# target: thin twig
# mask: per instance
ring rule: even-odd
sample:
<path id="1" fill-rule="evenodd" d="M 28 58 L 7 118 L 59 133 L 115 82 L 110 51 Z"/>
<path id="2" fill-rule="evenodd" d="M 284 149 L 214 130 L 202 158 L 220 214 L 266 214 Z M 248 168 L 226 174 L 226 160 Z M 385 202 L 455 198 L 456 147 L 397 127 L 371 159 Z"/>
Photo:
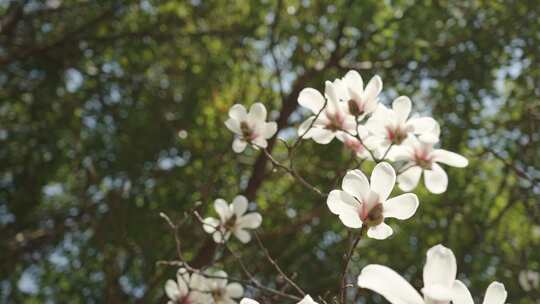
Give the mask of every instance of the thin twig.
<path id="1" fill-rule="evenodd" d="M 361 229 L 359 234 L 356 236 L 351 245 L 346 256 L 345 257 L 345 261 L 343 271 L 340 288 L 340 294 L 341 304 L 345 304 L 346 297 L 346 293 L 345 293 L 347 286 L 347 281 L 346 283 L 348 268 L 355 249 L 367 229 L 367 225 L 363 225 Z"/>

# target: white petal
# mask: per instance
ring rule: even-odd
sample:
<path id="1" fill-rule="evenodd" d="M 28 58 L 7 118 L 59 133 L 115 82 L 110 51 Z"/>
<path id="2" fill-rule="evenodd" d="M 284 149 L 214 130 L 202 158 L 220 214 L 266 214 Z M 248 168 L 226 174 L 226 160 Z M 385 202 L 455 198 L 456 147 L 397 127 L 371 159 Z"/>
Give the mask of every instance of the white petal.
<path id="1" fill-rule="evenodd" d="M 234 298 L 238 298 L 242 296 L 244 292 L 244 290 L 242 286 L 238 283 L 234 282 L 236 283 L 231 283 L 227 285 L 226 290 L 227 294 L 231 297 Z"/>
<path id="2" fill-rule="evenodd" d="M 383 223 L 380 224 L 376 226 L 370 227 L 367 232 L 367 235 L 371 238 L 382 240 L 387 238 L 393 234 L 393 231 L 391 227 L 383 222 Z"/>
<path id="3" fill-rule="evenodd" d="M 310 295 L 306 295 L 301 301 L 296 304 L 318 304 L 318 303 L 314 301 Z"/>
<path id="4" fill-rule="evenodd" d="M 373 170 L 371 177 L 371 190 L 377 193 L 381 202 L 386 200 L 390 194 L 395 184 L 396 177 L 395 172 L 393 168 L 390 164 L 385 162 L 380 162 L 382 163 L 377 164 Z"/>
<path id="5" fill-rule="evenodd" d="M 203 227 L 204 231 L 208 233 L 212 233 L 216 231 L 217 227 L 219 227 L 220 221 L 217 219 L 212 217 L 208 217 L 203 220 Z"/>
<path id="6" fill-rule="evenodd" d="M 343 190 L 359 199 L 363 199 L 369 192 L 370 188 L 369 182 L 366 176 L 359 170 L 352 170 L 348 171 L 342 182 L 342 188 Z"/>
<path id="7" fill-rule="evenodd" d="M 242 133 L 239 121 L 231 118 L 230 118 L 225 121 L 225 123 L 226 127 L 233 132 L 239 135 L 243 134 Z"/>
<path id="8" fill-rule="evenodd" d="M 372 264 L 363 268 L 358 278 L 358 287 L 369 289 L 379 294 L 388 300 L 391 304 L 425 304 L 422 298 L 419 294 L 404 278 L 393 270 L 385 266 Z"/>
<path id="9" fill-rule="evenodd" d="M 355 229 L 363 227 L 362 226 L 362 222 L 358 213 L 359 212 L 344 212 L 346 213 L 341 213 L 339 214 L 339 218 L 343 224 L 347 227 Z"/>
<path id="10" fill-rule="evenodd" d="M 250 233 L 243 229 L 235 229 L 233 232 L 233 233 L 238 240 L 243 243 L 247 243 L 251 240 L 251 236 Z"/>
<path id="11" fill-rule="evenodd" d="M 240 304 L 260 304 L 260 303 L 252 299 L 248 298 L 243 298 L 240 302 Z"/>
<path id="12" fill-rule="evenodd" d="M 244 151 L 247 145 L 247 142 L 244 140 L 239 138 L 235 138 L 237 139 L 234 139 L 232 146 L 233 151 L 237 153 L 240 153 Z"/>
<path id="13" fill-rule="evenodd" d="M 468 160 L 464 157 L 456 153 L 442 149 L 435 149 L 432 153 L 435 162 L 443 163 L 444 164 L 455 167 L 461 167 L 459 168 L 466 167 L 468 164 Z"/>
<path id="14" fill-rule="evenodd" d="M 306 135 L 309 135 L 306 133 L 312 124 L 315 118 L 315 116 L 311 116 L 303 122 L 302 123 L 299 127 L 298 130 L 298 136 L 303 136 L 303 138 L 309 138 L 311 137 Z"/>
<path id="15" fill-rule="evenodd" d="M 214 207 L 220 218 L 221 222 L 226 222 L 232 215 L 233 214 L 231 209 L 227 203 L 224 199 L 219 198 L 214 201 Z"/>
<path id="16" fill-rule="evenodd" d="M 507 292 L 503 284 L 498 282 L 493 282 L 488 286 L 484 299 L 483 304 L 504 304 L 506 300 L 507 296 Z"/>
<path id="17" fill-rule="evenodd" d="M 406 122 L 411 110 L 412 104 L 411 106 L 411 101 L 408 97 L 404 96 L 400 96 L 394 100 L 392 104 L 392 108 L 397 116 L 398 120 L 401 124 Z"/>
<path id="18" fill-rule="evenodd" d="M 336 113 L 339 109 L 339 99 L 338 88 L 331 82 L 326 80 L 325 85 L 325 94 L 327 98 L 327 106 L 326 110 L 330 113 Z"/>
<path id="19" fill-rule="evenodd" d="M 237 219 L 237 225 L 242 228 L 254 229 L 258 228 L 261 225 L 262 221 L 262 215 L 256 212 L 252 212 L 254 213 L 249 213 Z"/>
<path id="20" fill-rule="evenodd" d="M 225 231 L 225 232 L 218 230 L 214 232 L 212 236 L 213 236 L 213 240 L 217 243 L 222 243 L 228 240 L 230 236 L 230 231 Z"/>
<path id="21" fill-rule="evenodd" d="M 437 130 L 439 130 L 438 124 L 433 118 L 429 117 L 416 117 L 408 120 L 407 123 L 408 125 L 412 126 L 413 132 L 416 134 L 431 133 L 435 136 L 438 137 L 439 135 Z"/>
<path id="22" fill-rule="evenodd" d="M 261 136 L 259 136 L 252 140 L 252 144 L 254 145 L 254 148 L 261 148 L 263 149 L 267 147 L 267 143 L 266 139 Z"/>
<path id="23" fill-rule="evenodd" d="M 399 187 L 402 191 L 410 191 L 416 188 L 420 179 L 423 169 L 417 166 L 415 166 L 406 170 L 402 173 L 398 175 L 397 180 Z"/>
<path id="24" fill-rule="evenodd" d="M 272 137 L 277 131 L 277 123 L 275 122 L 269 122 L 265 124 L 261 134 L 263 138 L 267 139 Z"/>
<path id="25" fill-rule="evenodd" d="M 390 199 L 383 203 L 383 214 L 385 218 L 390 217 L 396 218 L 402 220 L 408 219 L 413 216 L 417 209 L 419 204 L 418 199 L 416 195 L 412 193 L 406 193 Z"/>
<path id="26" fill-rule="evenodd" d="M 174 300 L 178 300 L 181 296 L 180 292 L 177 285 L 175 281 L 171 280 L 167 280 L 167 281 L 165 285 L 165 292 L 169 298 L 170 299 L 174 301 Z"/>
<path id="27" fill-rule="evenodd" d="M 445 303 L 446 304 L 450 302 L 454 296 L 454 291 L 453 286 L 445 286 L 438 284 L 426 286 L 422 288 L 422 292 L 424 295 L 427 304 Z"/>
<path id="28" fill-rule="evenodd" d="M 253 120 L 256 121 L 264 121 L 266 120 L 267 112 L 265 106 L 261 103 L 256 103 L 251 106 L 248 116 Z"/>
<path id="29" fill-rule="evenodd" d="M 241 217 L 247 210 L 248 205 L 248 201 L 246 197 L 242 195 L 239 195 L 235 197 L 232 203 L 233 210 L 237 217 Z"/>
<path id="30" fill-rule="evenodd" d="M 315 115 L 323 108 L 325 101 L 323 95 L 318 91 L 312 88 L 305 88 L 299 93 L 298 102 L 300 105 L 311 110 Z"/>
<path id="31" fill-rule="evenodd" d="M 346 74 L 343 79 L 344 84 L 348 87 L 361 94 L 363 90 L 363 80 L 361 76 L 358 72 L 354 70 L 349 70 Z"/>
<path id="32" fill-rule="evenodd" d="M 354 199 L 351 195 L 344 191 L 338 190 L 334 190 L 329 193 L 327 200 L 327 205 L 331 212 L 335 214 L 350 213 L 354 213 L 358 211 L 360 207 L 359 202 Z"/>
<path id="33" fill-rule="evenodd" d="M 374 100 L 380 93 L 382 89 L 383 85 L 381 78 L 377 75 L 373 76 L 375 77 L 372 77 L 366 86 L 364 93 L 366 101 L 367 100 Z"/>
<path id="34" fill-rule="evenodd" d="M 177 272 L 177 281 L 178 289 L 180 293 L 181 298 L 189 293 L 189 289 L 188 285 L 190 282 L 190 277 L 186 270 L 182 268 Z"/>
<path id="35" fill-rule="evenodd" d="M 453 304 L 474 304 L 473 298 L 472 297 L 468 289 L 461 281 L 457 280 L 455 280 L 453 286 L 453 296 L 452 300 Z"/>
<path id="36" fill-rule="evenodd" d="M 455 256 L 451 250 L 439 244 L 429 249 L 427 255 L 426 263 L 423 270 L 423 276 L 424 286 L 427 287 L 435 285 L 438 285 L 450 288 L 452 287 L 456 278 L 457 270 L 457 266 Z"/>
<path id="37" fill-rule="evenodd" d="M 448 177 L 446 173 L 438 164 L 434 163 L 432 166 L 432 170 L 424 170 L 424 180 L 426 188 L 431 192 L 435 194 L 439 194 L 445 192 L 447 188 L 448 182 Z"/>
<path id="38" fill-rule="evenodd" d="M 335 133 L 329 130 L 320 128 L 313 128 L 306 134 L 310 134 L 309 138 L 310 137 L 316 142 L 320 144 L 327 144 L 331 142 L 334 138 L 335 137 Z"/>
<path id="39" fill-rule="evenodd" d="M 229 116 L 234 119 L 238 121 L 243 121 L 247 119 L 247 114 L 246 109 L 243 105 L 237 104 L 236 104 L 232 106 L 229 111 Z"/>

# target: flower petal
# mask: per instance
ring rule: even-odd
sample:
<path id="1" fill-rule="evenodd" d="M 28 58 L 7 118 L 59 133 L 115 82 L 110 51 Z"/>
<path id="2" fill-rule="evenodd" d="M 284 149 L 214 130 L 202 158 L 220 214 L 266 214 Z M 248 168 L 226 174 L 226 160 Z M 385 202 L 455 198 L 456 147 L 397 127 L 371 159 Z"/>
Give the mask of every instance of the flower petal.
<path id="1" fill-rule="evenodd" d="M 247 114 L 246 109 L 243 105 L 239 104 L 236 104 L 232 106 L 229 111 L 229 116 L 234 119 L 238 121 L 242 121 L 247 119 Z"/>
<path id="2" fill-rule="evenodd" d="M 355 229 L 363 227 L 362 226 L 362 222 L 358 213 L 356 212 L 345 212 L 339 214 L 339 217 L 343 224 L 347 227 Z"/>
<path id="3" fill-rule="evenodd" d="M 250 233 L 243 229 L 235 229 L 233 232 L 234 236 L 241 242 L 245 244 L 249 242 L 251 240 L 251 236 Z"/>
<path id="4" fill-rule="evenodd" d="M 419 204 L 418 199 L 416 195 L 412 193 L 406 193 L 390 199 L 383 203 L 383 214 L 385 218 L 390 217 L 396 218 L 402 220 L 408 219 L 413 216 L 417 209 Z"/>
<path id="5" fill-rule="evenodd" d="M 439 134 L 440 127 L 438 125 L 437 121 L 430 117 L 416 117 L 409 119 L 407 122 L 408 125 L 412 126 L 413 131 L 415 134 L 419 134 L 430 133 L 434 136 L 438 138 Z"/>
<path id="6" fill-rule="evenodd" d="M 316 142 L 320 144 L 327 144 L 331 142 L 334 138 L 335 137 L 335 133 L 329 130 L 321 128 L 311 128 L 306 135 L 309 134 L 309 138 L 310 137 Z"/>
<path id="7" fill-rule="evenodd" d="M 224 199 L 219 198 L 214 201 L 214 207 L 220 218 L 221 222 L 225 222 L 231 217 L 233 213 L 231 209 L 227 203 Z"/>
<path id="8" fill-rule="evenodd" d="M 424 286 L 427 287 L 434 285 L 439 285 L 450 288 L 452 287 L 456 278 L 457 270 L 457 266 L 455 256 L 451 250 L 439 244 L 431 248 L 427 252 L 427 256 L 426 263 L 423 270 L 423 276 Z"/>
<path id="9" fill-rule="evenodd" d="M 275 122 L 267 122 L 265 124 L 261 134 L 263 138 L 267 139 L 272 137 L 277 131 L 277 123 Z"/>
<path id="10" fill-rule="evenodd" d="M 256 212 L 252 212 L 254 213 L 249 213 L 243 216 L 238 218 L 237 223 L 238 226 L 242 228 L 254 229 L 258 228 L 261 225 L 262 221 L 262 215 Z"/>
<path id="11" fill-rule="evenodd" d="M 261 103 L 254 103 L 251 107 L 248 115 L 252 120 L 253 121 L 264 121 L 266 120 L 267 112 L 265 106 Z"/>
<path id="12" fill-rule="evenodd" d="M 260 304 L 260 303 L 252 299 L 248 298 L 243 298 L 240 302 L 240 304 Z"/>
<path id="13" fill-rule="evenodd" d="M 442 149 L 436 149 L 432 152 L 433 158 L 433 160 L 436 162 L 442 163 L 450 166 L 462 168 L 462 167 L 466 167 L 468 164 L 468 160 L 464 157 L 456 153 Z"/>
<path id="14" fill-rule="evenodd" d="M 227 294 L 231 297 L 234 298 L 238 298 L 242 296 L 244 292 L 243 286 L 238 283 L 234 282 L 227 285 L 226 290 Z"/>
<path id="15" fill-rule="evenodd" d="M 410 168 L 405 170 L 405 171 L 398 175 L 397 180 L 399 188 L 403 191 L 410 191 L 416 188 L 420 179 L 423 169 L 417 166 L 415 166 Z"/>
<path id="16" fill-rule="evenodd" d="M 424 170 L 424 182 L 427 189 L 431 192 L 435 194 L 439 194 L 445 192 L 447 188 L 448 182 L 448 177 L 446 173 L 438 164 L 434 163 L 432 166 L 432 170 Z"/>
<path id="17" fill-rule="evenodd" d="M 412 105 L 411 101 L 408 97 L 404 96 L 400 96 L 394 100 L 392 104 L 392 108 L 396 115 L 400 123 L 404 123 L 406 122 L 411 110 Z"/>
<path id="18" fill-rule="evenodd" d="M 377 97 L 380 93 L 382 89 L 383 85 L 381 78 L 377 75 L 375 75 L 375 76 L 371 78 L 366 87 L 364 92 L 365 100 L 373 100 L 377 98 Z"/>
<path id="19" fill-rule="evenodd" d="M 379 195 L 379 200 L 382 202 L 386 200 L 390 194 L 395 184 L 396 177 L 395 172 L 393 168 L 388 162 L 382 162 L 377 164 L 373 170 L 371 177 L 371 190 L 375 192 Z"/>
<path id="20" fill-rule="evenodd" d="M 454 295 L 453 294 L 452 302 L 455 304 L 474 304 L 473 298 L 472 297 L 467 287 L 460 281 L 455 279 L 452 290 Z"/>
<path id="21" fill-rule="evenodd" d="M 237 195 L 234 199 L 232 203 L 232 206 L 233 210 L 237 217 L 241 217 L 247 210 L 248 206 L 248 201 L 246 197 L 242 195 Z"/>
<path id="22" fill-rule="evenodd" d="M 203 220 L 203 230 L 208 233 L 212 233 L 216 231 L 216 230 L 219 226 L 220 222 L 218 219 L 212 217 L 208 217 Z"/>
<path id="23" fill-rule="evenodd" d="M 344 191 L 338 190 L 334 190 L 329 193 L 327 200 L 327 205 L 331 212 L 338 215 L 344 213 L 354 213 L 358 211 L 360 207 L 359 202 L 354 199 L 351 195 Z"/>
<path id="24" fill-rule="evenodd" d="M 310 126 L 313 126 L 313 122 L 315 118 L 315 116 L 311 116 L 303 122 L 301 124 L 298 129 L 298 136 L 303 136 L 303 138 L 309 138 L 312 136 L 306 136 L 309 134 L 305 133 L 310 129 Z"/>
<path id="25" fill-rule="evenodd" d="M 483 304 L 504 304 L 506 300 L 507 296 L 507 292 L 503 284 L 495 281 L 490 284 L 487 289 L 486 292 L 484 299 Z"/>
<path id="26" fill-rule="evenodd" d="M 352 170 L 348 171 L 342 182 L 342 189 L 348 193 L 359 199 L 363 199 L 369 192 L 370 188 L 369 182 L 366 176 L 359 170 Z"/>
<path id="27" fill-rule="evenodd" d="M 314 301 L 310 295 L 306 295 L 301 301 L 296 304 L 318 304 L 318 303 Z"/>
<path id="28" fill-rule="evenodd" d="M 243 134 L 242 133 L 240 126 L 240 122 L 239 121 L 235 119 L 230 118 L 225 121 L 225 123 L 226 127 L 231 131 L 239 135 Z"/>
<path id="29" fill-rule="evenodd" d="M 370 227 L 367 232 L 368 237 L 380 240 L 386 239 L 387 238 L 393 234 L 393 229 L 388 225 L 383 222 L 383 223 L 380 224 L 376 226 Z"/>
<path id="30" fill-rule="evenodd" d="M 318 91 L 312 88 L 305 88 L 299 93 L 298 102 L 301 106 L 310 109 L 315 115 L 324 107 L 325 101 L 323 95 Z"/>
<path id="31" fill-rule="evenodd" d="M 170 299 L 174 301 L 179 299 L 181 296 L 177 283 L 174 281 L 169 279 L 169 280 L 166 281 L 165 288 L 165 292 L 169 298 Z"/>
<path id="32" fill-rule="evenodd" d="M 422 297 L 420 295 L 403 277 L 393 270 L 385 266 L 373 264 L 363 268 L 358 278 L 358 287 L 369 289 L 379 294 L 388 300 L 391 304 L 424 304 Z"/>
<path id="33" fill-rule="evenodd" d="M 235 138 L 233 142 L 232 147 L 233 151 L 237 153 L 240 153 L 244 151 L 247 145 L 247 142 L 244 140 L 240 138 Z"/>

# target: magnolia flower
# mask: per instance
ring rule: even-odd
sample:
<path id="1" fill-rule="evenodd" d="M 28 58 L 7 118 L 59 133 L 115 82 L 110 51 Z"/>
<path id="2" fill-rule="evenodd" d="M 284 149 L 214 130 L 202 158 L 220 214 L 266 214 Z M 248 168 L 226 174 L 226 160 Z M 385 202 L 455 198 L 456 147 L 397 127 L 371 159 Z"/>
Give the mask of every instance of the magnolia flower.
<path id="1" fill-rule="evenodd" d="M 242 297 L 244 293 L 243 287 L 238 283 L 228 283 L 227 274 L 222 270 L 209 273 L 213 278 L 206 278 L 206 285 L 205 292 L 209 294 L 212 298 L 214 304 L 234 304 L 238 303 L 234 299 Z"/>
<path id="2" fill-rule="evenodd" d="M 369 289 L 381 295 L 393 304 L 449 304 L 451 300 L 455 304 L 469 304 L 470 295 L 463 283 L 456 279 L 457 267 L 455 256 L 451 250 L 441 245 L 436 245 L 428 250 L 427 255 L 426 263 L 423 270 L 423 276 L 424 286 L 422 289 L 423 297 L 399 274 L 386 266 L 373 264 L 364 267 L 358 278 L 358 287 Z M 483 304 L 502 304 L 506 298 L 506 293 L 503 286 L 502 291 L 504 291 L 504 298 L 500 287 L 503 285 L 499 283 L 492 283 L 489 288 Z"/>
<path id="3" fill-rule="evenodd" d="M 203 277 L 197 274 L 193 274 L 190 276 L 186 269 L 180 268 L 177 273 L 177 280 L 168 280 L 165 285 L 165 292 L 169 299 L 168 304 L 183 304 L 206 303 L 208 298 L 209 297 L 200 291 L 205 289 Z"/>
<path id="4" fill-rule="evenodd" d="M 383 105 L 379 105 L 377 109 L 366 123 L 366 127 L 375 135 L 381 138 L 386 146 L 392 145 L 399 145 L 411 134 L 417 134 L 419 138 L 425 142 L 436 143 L 439 139 L 440 129 L 438 124 L 433 118 L 427 117 L 408 118 L 411 111 L 411 100 L 405 96 L 400 96 L 393 101 L 392 105 L 392 109 L 387 108 Z"/>
<path id="5" fill-rule="evenodd" d="M 347 103 L 349 113 L 354 116 L 360 118 L 375 111 L 378 104 L 378 98 L 383 86 L 381 78 L 377 75 L 370 79 L 364 90 L 362 77 L 360 75 L 357 71 L 351 70 L 342 78 L 342 82 L 345 87 L 347 96 L 345 100 Z"/>
<path id="6" fill-rule="evenodd" d="M 325 86 L 325 93 L 327 102 L 325 107 L 325 98 L 316 90 L 312 88 L 306 88 L 301 91 L 298 98 L 298 103 L 302 106 L 312 111 L 314 115 L 310 117 L 300 125 L 298 132 L 299 136 L 306 138 L 311 138 L 316 142 L 320 144 L 328 144 L 334 139 L 336 135 L 343 132 L 347 132 L 352 134 L 356 133 L 356 125 L 355 118 L 348 113 L 347 104 L 344 102 L 340 102 L 339 84 L 340 80 L 334 82 L 326 81 Z M 319 117 L 315 116 L 320 112 Z"/>
<path id="7" fill-rule="evenodd" d="M 203 229 L 208 233 L 213 235 L 213 238 L 216 243 L 222 243 L 229 239 L 232 232 L 242 243 L 246 243 L 251 240 L 251 236 L 245 229 L 256 229 L 262 224 L 262 216 L 256 212 L 245 214 L 248 207 L 248 200 L 243 195 L 239 195 L 234 198 L 232 204 L 228 205 L 226 201 L 220 198 L 216 199 L 214 203 L 215 209 L 219 216 L 219 219 L 211 217 L 205 218 L 203 221 Z"/>
<path id="8" fill-rule="evenodd" d="M 306 295 L 301 301 L 296 304 L 319 304 L 313 300 L 309 295 Z M 252 299 L 248 298 L 243 298 L 240 302 L 240 304 L 260 304 L 260 303 Z"/>
<path id="9" fill-rule="evenodd" d="M 487 289 L 484 297 L 483 304 L 505 304 L 507 293 L 503 284 L 498 282 L 492 282 Z M 454 294 L 452 300 L 452 304 L 474 304 L 473 299 L 467 287 L 460 281 L 456 279 L 454 286 Z"/>
<path id="10" fill-rule="evenodd" d="M 410 218 L 415 213 L 418 206 L 418 199 L 416 195 L 412 193 L 406 193 L 390 199 L 388 198 L 394 186 L 396 177 L 394 169 L 387 162 L 383 162 L 376 165 L 372 173 L 370 183 L 364 174 L 359 170 L 348 171 L 342 182 L 342 190 L 334 190 L 330 192 L 327 200 L 327 204 L 331 212 L 337 215 L 345 226 L 352 228 L 360 228 L 364 225 L 367 225 L 368 229 L 367 235 L 372 238 L 379 239 L 384 239 L 390 236 L 393 232 L 392 228 L 384 223 L 384 219 L 391 217 L 403 220 Z"/>
<path id="11" fill-rule="evenodd" d="M 274 122 L 266 122 L 267 111 L 262 103 L 256 103 L 251 106 L 249 113 L 247 113 L 246 109 L 243 105 L 237 104 L 233 105 L 229 111 L 229 119 L 225 123 L 226 127 L 238 136 L 233 142 L 232 149 L 237 153 L 243 152 L 248 143 L 254 145 L 254 147 L 267 148 L 267 139 L 271 138 L 277 131 L 277 124 Z"/>
<path id="12" fill-rule="evenodd" d="M 433 144 L 427 143 L 423 143 L 414 136 L 410 136 L 403 145 L 391 151 L 391 158 L 396 161 L 403 160 L 407 162 L 404 166 L 405 170 L 399 174 L 397 181 L 401 190 L 406 191 L 411 191 L 417 186 L 423 171 L 425 187 L 431 192 L 437 194 L 445 192 L 448 184 L 448 177 L 445 171 L 438 163 L 442 163 L 450 166 L 462 168 L 468 166 L 468 160 L 459 154 L 442 149 L 434 149 Z"/>

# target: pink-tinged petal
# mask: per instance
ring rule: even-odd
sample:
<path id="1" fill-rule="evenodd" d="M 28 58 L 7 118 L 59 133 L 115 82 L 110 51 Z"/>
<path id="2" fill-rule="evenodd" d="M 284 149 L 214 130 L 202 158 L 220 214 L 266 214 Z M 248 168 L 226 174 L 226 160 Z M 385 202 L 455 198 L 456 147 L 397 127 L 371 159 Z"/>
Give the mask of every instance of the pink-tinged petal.
<path id="1" fill-rule="evenodd" d="M 380 240 L 383 240 L 387 238 L 393 234 L 393 229 L 388 225 L 383 222 L 383 223 L 380 224 L 376 226 L 370 227 L 367 232 L 368 237 Z"/>
<path id="2" fill-rule="evenodd" d="M 247 142 L 244 140 L 240 138 L 235 138 L 232 144 L 232 148 L 235 153 L 240 153 L 244 151 L 247 145 Z"/>
<path id="3" fill-rule="evenodd" d="M 315 116 L 311 116 L 303 122 L 301 124 L 298 129 L 298 136 L 303 136 L 303 138 L 309 138 L 312 137 L 307 135 L 309 134 L 306 133 L 310 127 L 314 125 L 313 122 L 315 120 Z"/>
<path id="4" fill-rule="evenodd" d="M 369 182 L 366 176 L 359 170 L 352 170 L 347 172 L 347 173 L 343 179 L 342 184 L 342 189 L 348 193 L 359 199 L 363 198 L 369 193 L 370 187 Z"/>
<path id="5" fill-rule="evenodd" d="M 447 188 L 448 184 L 448 177 L 446 173 L 438 164 L 434 163 L 432 166 L 432 170 L 424 170 L 424 182 L 427 189 L 431 192 L 435 194 L 439 194 L 445 192 Z"/>
<path id="6" fill-rule="evenodd" d="M 462 168 L 462 167 L 466 167 L 468 164 L 468 160 L 464 157 L 456 153 L 442 149 L 435 149 L 432 154 L 433 156 L 433 160 L 436 162 L 442 163 L 450 166 Z"/>
<path id="7" fill-rule="evenodd" d="M 226 290 L 227 293 L 230 297 L 235 298 L 239 298 L 243 295 L 244 291 L 243 287 L 238 283 L 234 282 L 236 283 L 231 283 L 227 285 Z"/>
<path id="8" fill-rule="evenodd" d="M 243 229 L 235 229 L 233 232 L 234 236 L 241 242 L 245 244 L 249 242 L 251 240 L 251 236 L 250 233 Z"/>
<path id="9" fill-rule="evenodd" d="M 358 287 L 369 289 L 381 295 L 392 304 L 424 304 L 424 301 L 420 295 L 403 277 L 393 270 L 385 266 L 373 264 L 363 268 L 358 278 Z"/>
<path id="10" fill-rule="evenodd" d="M 440 244 L 428 249 L 426 263 L 423 270 L 423 279 L 425 288 L 430 288 L 430 286 L 442 286 L 448 288 L 452 287 L 456 278 L 457 270 L 457 265 L 455 257 L 451 250 Z"/>
<path id="11" fill-rule="evenodd" d="M 410 191 L 416 188 L 420 179 L 423 169 L 417 166 L 415 166 L 408 169 L 407 169 L 402 173 L 398 175 L 397 180 L 399 188 L 403 191 Z M 406 164 L 407 167 L 411 164 Z"/>
<path id="12" fill-rule="evenodd" d="M 504 304 L 507 298 L 507 292 L 503 284 L 495 281 L 490 284 L 487 289 L 484 299 L 483 304 Z"/>
<path id="13" fill-rule="evenodd" d="M 364 93 L 365 99 L 368 100 L 375 100 L 382 90 L 383 84 L 381 79 L 378 75 L 374 75 L 376 76 L 372 77 L 366 86 Z"/>
<path id="14" fill-rule="evenodd" d="M 254 121 L 264 121 L 266 120 L 267 112 L 265 106 L 261 103 L 256 103 L 251 106 L 248 116 Z"/>
<path id="15" fill-rule="evenodd" d="M 473 298 L 472 297 L 467 287 L 461 281 L 457 280 L 455 280 L 453 285 L 452 292 L 453 293 L 452 302 L 455 304 L 474 304 Z"/>
<path id="16" fill-rule="evenodd" d="M 240 122 L 237 120 L 230 118 L 225 121 L 225 124 L 228 129 L 236 134 L 241 135 L 242 133 L 240 126 Z"/>
<path id="17" fill-rule="evenodd" d="M 232 210 L 224 199 L 219 198 L 214 201 L 214 207 L 220 218 L 221 222 L 226 222 L 233 214 Z"/>
<path id="18" fill-rule="evenodd" d="M 170 299 L 174 301 L 178 300 L 181 296 L 181 295 L 176 282 L 172 280 L 167 280 L 165 286 L 165 292 L 169 298 Z"/>
<path id="19" fill-rule="evenodd" d="M 208 233 L 212 233 L 216 231 L 220 224 L 220 221 L 217 219 L 212 217 L 208 217 L 203 220 L 203 230 Z"/>
<path id="20" fill-rule="evenodd" d="M 240 304 L 260 304 L 260 303 L 252 299 L 248 298 L 243 298 L 240 302 Z"/>
<path id="21" fill-rule="evenodd" d="M 318 303 L 314 301 L 310 295 L 306 295 L 301 301 L 296 304 L 318 304 Z"/>
<path id="22" fill-rule="evenodd" d="M 393 168 L 388 162 L 382 162 L 377 164 L 373 170 L 371 177 L 371 190 L 375 192 L 379 195 L 379 200 L 382 202 L 386 200 L 392 191 L 395 184 L 396 177 L 395 172 Z"/>
<path id="23" fill-rule="evenodd" d="M 393 217 L 402 220 L 408 219 L 414 215 L 417 209 L 419 204 L 418 199 L 416 195 L 412 193 L 406 193 L 390 199 L 383 203 L 383 214 L 385 218 Z"/>
<path id="24" fill-rule="evenodd" d="M 242 195 L 237 195 L 234 199 L 232 203 L 232 206 L 233 210 L 237 217 L 239 217 L 243 215 L 247 210 L 248 205 L 248 201 L 246 197 Z"/>
<path id="25" fill-rule="evenodd" d="M 238 121 L 243 121 L 247 119 L 247 113 L 246 109 L 243 105 L 237 104 L 236 104 L 232 106 L 229 111 L 229 116 L 233 119 L 237 120 Z"/>
<path id="26" fill-rule="evenodd" d="M 268 139 L 272 137 L 277 131 L 277 123 L 275 122 L 267 122 L 269 123 L 265 123 L 264 128 L 263 126 L 262 134 L 261 134 L 263 138 Z"/>
<path id="27" fill-rule="evenodd" d="M 338 190 L 334 190 L 329 193 L 327 200 L 327 205 L 330 211 L 335 214 L 350 213 L 357 213 L 357 210 L 359 210 L 360 206 L 359 202 L 352 197 L 351 195 L 344 191 Z"/>
<path id="28" fill-rule="evenodd" d="M 237 225 L 242 228 L 255 229 L 259 227 L 262 223 L 262 215 L 256 212 L 252 212 L 245 215 L 237 219 Z"/>
<path id="29" fill-rule="evenodd" d="M 408 97 L 404 96 L 400 96 L 394 100 L 392 104 L 392 108 L 396 115 L 399 122 L 400 123 L 404 123 L 406 122 L 411 110 L 412 105 L 411 101 Z"/>
<path id="30" fill-rule="evenodd" d="M 345 213 L 341 213 L 340 212 L 339 217 L 343 224 L 347 227 L 355 229 L 363 227 L 362 226 L 362 222 L 359 216 L 358 212 L 347 212 Z"/>
<path id="31" fill-rule="evenodd" d="M 310 109 L 315 115 L 323 108 L 325 101 L 323 95 L 318 91 L 312 88 L 304 88 L 300 93 L 298 98 L 298 102 L 301 106 Z"/>

